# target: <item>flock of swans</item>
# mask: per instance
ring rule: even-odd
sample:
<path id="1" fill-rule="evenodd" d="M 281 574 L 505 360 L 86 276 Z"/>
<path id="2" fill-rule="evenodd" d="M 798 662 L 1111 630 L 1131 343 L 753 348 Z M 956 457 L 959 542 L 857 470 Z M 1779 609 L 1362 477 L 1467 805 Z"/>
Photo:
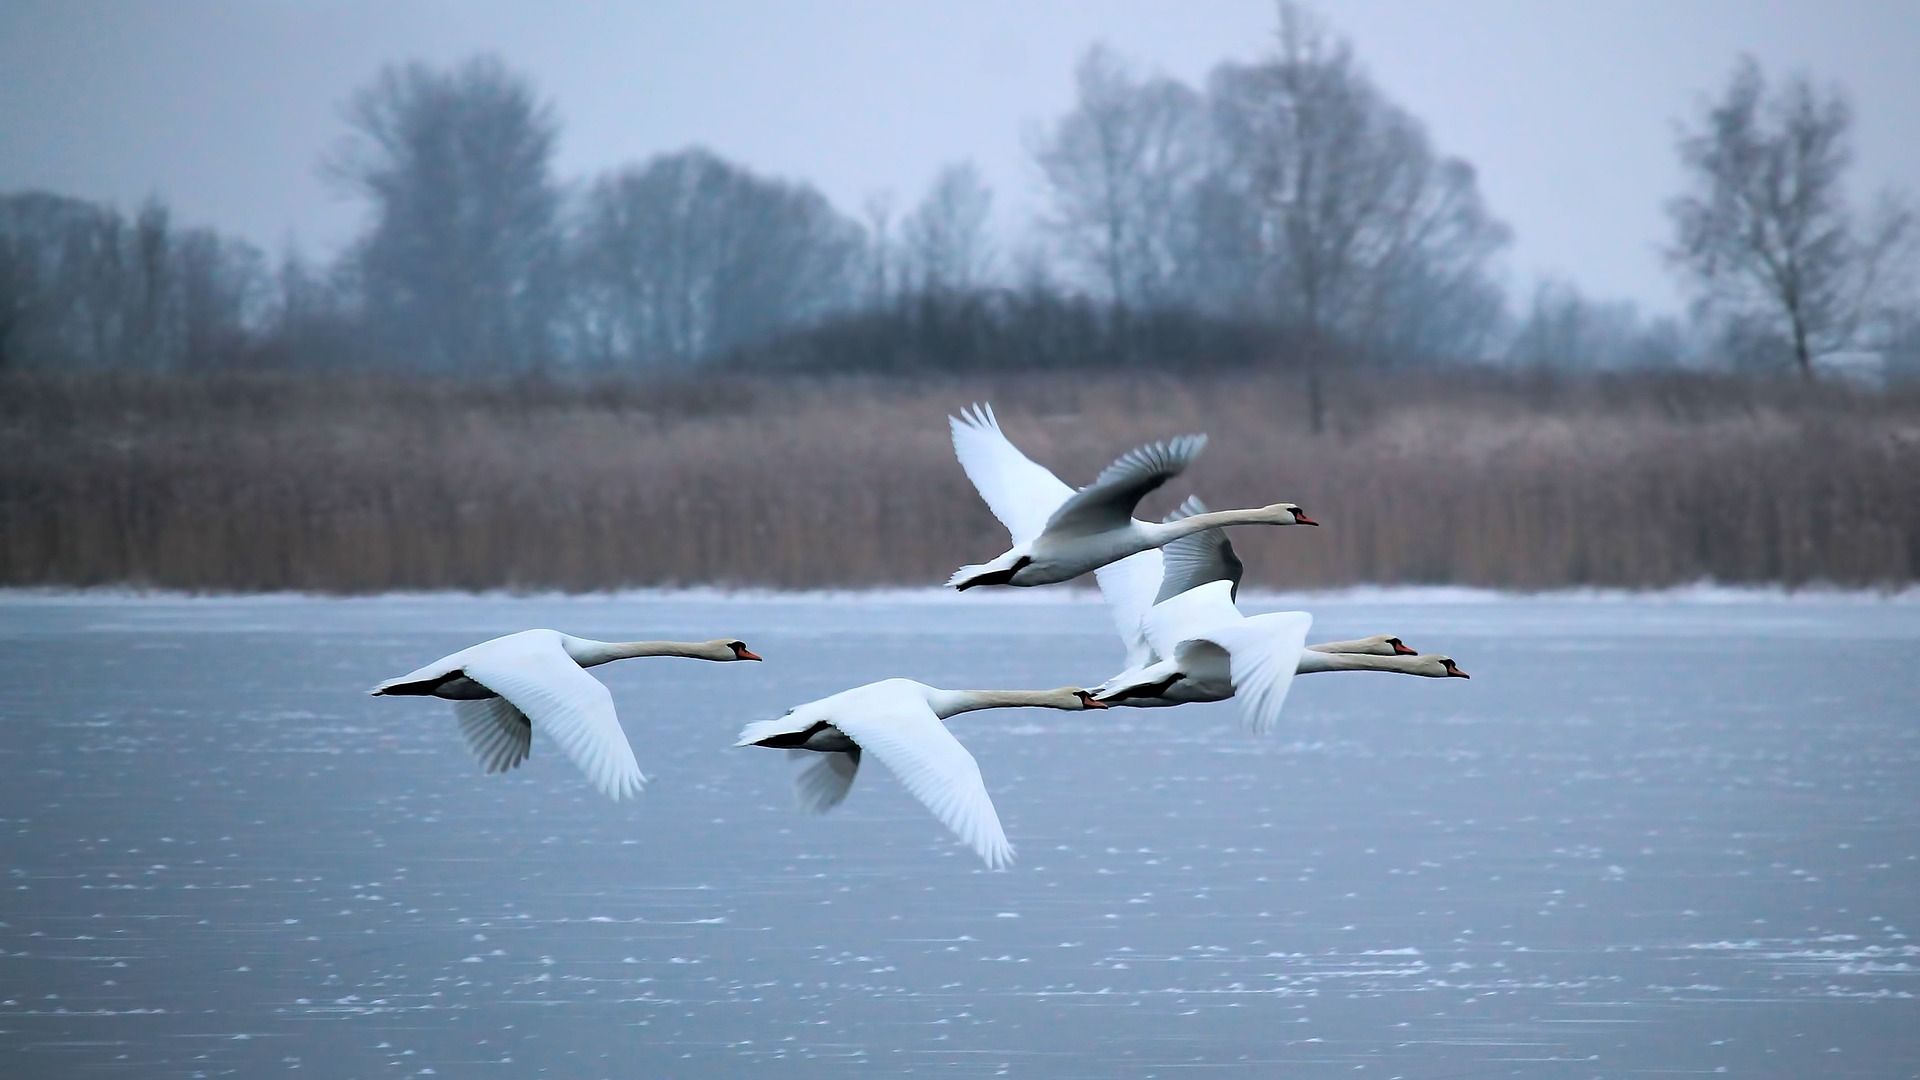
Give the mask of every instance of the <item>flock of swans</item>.
<path id="1" fill-rule="evenodd" d="M 988 562 L 961 567 L 947 583 L 958 590 L 990 585 L 1024 587 L 1067 581 L 1092 571 L 1112 612 L 1127 655 L 1125 669 L 1097 686 L 1035 691 L 955 691 L 900 678 L 880 680 L 795 707 L 782 717 L 747 724 L 735 745 L 784 749 L 807 761 L 793 781 L 800 809 L 821 814 L 843 801 L 868 753 L 893 772 L 910 792 L 993 869 L 1009 865 L 1014 855 L 974 759 L 944 724 L 958 714 L 994 708 L 1031 707 L 1072 710 L 1162 706 L 1236 699 L 1249 729 L 1265 732 L 1275 726 L 1294 675 L 1338 671 L 1382 671 L 1429 678 L 1468 677 L 1448 656 L 1419 654 L 1389 634 L 1307 646 L 1311 615 L 1297 611 L 1245 616 L 1234 603 L 1243 571 L 1223 529 L 1236 524 L 1318 525 L 1295 503 L 1213 513 L 1193 497 L 1161 523 L 1133 518 L 1139 500 L 1185 470 L 1207 443 L 1201 434 L 1132 449 L 1077 492 L 1008 441 L 989 406 L 976 405 L 949 419 L 956 458 L 984 501 L 1011 534 L 1012 548 Z M 540 727 L 603 793 L 615 799 L 640 792 L 645 782 L 606 687 L 584 669 L 633 656 L 670 656 L 724 662 L 762 660 L 740 640 L 603 642 L 535 628 L 486 641 L 379 684 L 370 693 L 379 696 L 431 696 L 452 700 L 460 733 L 487 773 L 505 772 L 528 759 L 534 726 Z"/>

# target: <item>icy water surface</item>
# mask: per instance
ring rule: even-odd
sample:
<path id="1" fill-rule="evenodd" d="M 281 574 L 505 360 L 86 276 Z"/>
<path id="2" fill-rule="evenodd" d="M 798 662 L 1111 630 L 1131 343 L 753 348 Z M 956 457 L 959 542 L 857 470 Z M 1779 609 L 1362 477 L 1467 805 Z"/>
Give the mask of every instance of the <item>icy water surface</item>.
<path id="1" fill-rule="evenodd" d="M 1914 1076 L 1920 1066 L 1920 657 L 1920 604 L 1839 599 L 1732 603 L 1564 600 L 1416 602 L 1392 595 L 1317 604 L 1316 641 L 1387 630 L 1458 659 L 1472 681 L 1338 674 L 1302 678 L 1274 737 L 1240 734 L 1232 705 L 1099 713 L 999 712 L 957 718 L 1021 855 L 1013 871 L 991 874 L 871 764 L 842 809 L 821 820 L 790 815 L 786 754 L 729 746 L 743 720 L 894 673 L 949 686 L 1051 686 L 1111 675 L 1119 654 L 1103 609 L 1076 598 L 408 598 L 343 601 L 0 597 L 0 1076 L 449 1077 L 1359 1077 Z M 641 660 L 601 668 L 652 784 L 637 802 L 608 803 L 546 742 L 510 777 L 479 776 L 442 702 L 368 699 L 367 685 L 478 639 L 539 624 L 604 638 L 741 636 L 770 659 L 763 665 Z"/>

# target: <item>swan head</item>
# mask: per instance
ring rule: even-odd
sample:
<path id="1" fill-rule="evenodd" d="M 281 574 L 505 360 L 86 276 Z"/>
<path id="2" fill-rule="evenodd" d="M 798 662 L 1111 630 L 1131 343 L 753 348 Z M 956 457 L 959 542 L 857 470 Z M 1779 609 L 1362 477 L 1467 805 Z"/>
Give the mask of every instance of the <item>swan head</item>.
<path id="1" fill-rule="evenodd" d="M 1408 672 L 1415 675 L 1434 678 L 1458 678 L 1467 679 L 1471 677 L 1459 668 L 1451 657 L 1443 655 L 1418 655 L 1411 660 Z"/>
<path id="2" fill-rule="evenodd" d="M 703 644 L 710 652 L 709 659 L 722 662 L 741 661 L 762 661 L 764 658 L 748 649 L 744 641 L 737 639 L 717 639 Z"/>
<path id="3" fill-rule="evenodd" d="M 1318 522 L 1308 517 L 1302 507 L 1293 503 L 1276 503 L 1263 508 L 1263 512 L 1269 516 L 1274 524 L 1283 525 L 1296 525 L 1319 526 Z"/>
<path id="4" fill-rule="evenodd" d="M 1386 634 L 1376 634 L 1343 644 L 1339 651 L 1358 654 L 1414 656 L 1418 654 L 1416 650 L 1406 645 L 1400 637 Z"/>

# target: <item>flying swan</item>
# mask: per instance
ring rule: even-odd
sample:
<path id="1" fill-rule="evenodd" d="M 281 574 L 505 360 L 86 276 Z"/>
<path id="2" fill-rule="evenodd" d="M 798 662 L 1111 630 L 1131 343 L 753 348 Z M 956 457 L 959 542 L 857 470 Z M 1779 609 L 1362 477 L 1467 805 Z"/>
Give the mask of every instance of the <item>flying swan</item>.
<path id="1" fill-rule="evenodd" d="M 1190 435 L 1133 449 L 1106 468 L 1093 483 L 1076 492 L 1016 448 L 1003 434 L 989 405 L 976 405 L 949 419 L 957 459 L 990 510 L 1008 528 L 1014 546 L 988 563 L 963 566 L 947 582 L 959 591 L 983 585 L 1035 586 L 1065 581 L 1204 529 L 1239 524 L 1316 525 L 1297 504 L 1277 503 L 1265 507 L 1197 515 L 1170 522 L 1148 523 L 1131 516 L 1138 501 L 1184 470 L 1206 446 L 1205 435 Z"/>
<path id="2" fill-rule="evenodd" d="M 485 641 L 378 685 L 369 692 L 376 696 L 429 696 L 451 699 L 462 737 L 488 774 L 514 769 L 529 757 L 532 729 L 536 724 L 551 737 L 601 792 L 616 800 L 640 791 L 645 781 L 617 717 L 608 688 L 582 669 L 622 659 L 646 656 L 672 656 L 718 661 L 761 660 L 742 641 L 723 639 L 697 643 L 666 641 L 603 642 L 536 628 Z"/>
<path id="3" fill-rule="evenodd" d="M 864 753 L 870 753 L 895 774 L 911 793 L 994 870 L 1010 865 L 1015 851 L 1005 835 L 974 758 L 946 728 L 943 721 L 962 713 L 992 708 L 1037 707 L 1071 710 L 1108 707 L 1086 690 L 1069 687 L 1046 691 L 958 691 L 942 689 L 900 677 L 861 686 L 798 706 L 779 719 L 754 722 L 744 727 L 735 746 L 761 746 L 822 755 L 796 775 L 795 788 L 801 810 L 821 814 L 838 805 L 847 795 Z"/>

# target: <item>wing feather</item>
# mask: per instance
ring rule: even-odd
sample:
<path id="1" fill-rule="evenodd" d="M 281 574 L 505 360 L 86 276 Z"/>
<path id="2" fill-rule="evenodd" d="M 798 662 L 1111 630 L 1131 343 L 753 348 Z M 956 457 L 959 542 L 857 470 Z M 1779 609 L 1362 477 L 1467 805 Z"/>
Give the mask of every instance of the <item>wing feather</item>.
<path id="1" fill-rule="evenodd" d="M 1126 527 L 1139 500 L 1185 470 L 1206 446 L 1206 435 L 1189 435 L 1132 449 L 1108 466 L 1092 483 L 1074 493 L 1048 518 L 1043 531 L 1064 536 L 1084 535 Z"/>
<path id="2" fill-rule="evenodd" d="M 467 676 L 497 693 L 553 739 L 599 790 L 615 800 L 638 792 L 646 782 L 618 719 L 609 690 L 569 658 L 557 637 L 524 642 L 511 649 L 497 649 L 468 659 L 464 669 Z"/>
<path id="3" fill-rule="evenodd" d="M 478 700 L 456 700 L 452 703 L 461 735 L 487 774 L 506 772 L 517 767 L 527 759 L 530 753 L 531 725 L 527 717 L 506 698 L 495 697 Z"/>
<path id="4" fill-rule="evenodd" d="M 1170 542 L 1158 550 L 1162 560 L 1162 571 L 1153 603 L 1158 603 L 1212 581 L 1225 579 L 1233 584 L 1228 599 L 1237 601 L 1237 591 L 1244 574 L 1243 564 L 1234 551 L 1224 528 L 1212 528 Z M 1190 497 L 1164 520 L 1170 522 L 1208 512 L 1205 504 L 1197 497 Z"/>
<path id="5" fill-rule="evenodd" d="M 947 729 L 921 695 L 882 685 L 836 712 L 832 723 L 895 774 L 914 796 L 992 868 L 1009 866 L 1015 852 L 1005 835 L 974 758 Z"/>
<path id="6" fill-rule="evenodd" d="M 976 404 L 949 419 L 956 459 L 991 511 L 1007 528 L 1016 547 L 1037 537 L 1057 509 L 1072 496 L 1073 490 L 1046 468 L 1032 461 L 1005 437 L 989 404 Z"/>
<path id="7" fill-rule="evenodd" d="M 794 756 L 808 759 L 794 776 L 794 786 L 797 804 L 804 813 L 823 814 L 842 804 L 856 776 L 861 756 L 860 752 L 820 752 L 804 750 L 790 751 Z"/>
<path id="8" fill-rule="evenodd" d="M 1257 734 L 1272 730 L 1277 724 L 1297 668 L 1312 619 L 1308 613 L 1295 611 L 1254 616 L 1200 635 L 1201 639 L 1213 642 L 1228 652 L 1234 697 L 1239 700 L 1245 725 Z"/>

